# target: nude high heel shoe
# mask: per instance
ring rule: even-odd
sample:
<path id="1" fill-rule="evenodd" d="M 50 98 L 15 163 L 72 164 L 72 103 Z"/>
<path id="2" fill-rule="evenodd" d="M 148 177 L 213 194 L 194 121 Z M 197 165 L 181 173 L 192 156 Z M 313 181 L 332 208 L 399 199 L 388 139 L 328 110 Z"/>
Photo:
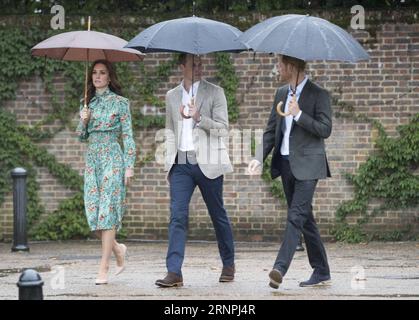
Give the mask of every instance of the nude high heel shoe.
<path id="1" fill-rule="evenodd" d="M 100 278 L 98 274 L 98 278 L 96 278 L 95 283 L 97 285 L 104 285 L 108 284 L 108 279 L 107 275 L 108 271 L 109 268 L 107 268 L 106 274 L 104 278 Z"/>
<path id="2" fill-rule="evenodd" d="M 120 244 L 120 245 L 122 252 L 122 266 L 117 266 L 116 268 L 115 275 L 118 275 L 124 271 L 126 267 L 125 266 L 125 262 L 126 258 L 127 248 L 124 244 Z"/>
<path id="3" fill-rule="evenodd" d="M 96 285 L 104 285 L 108 284 L 108 280 L 106 279 L 96 279 L 95 282 Z"/>

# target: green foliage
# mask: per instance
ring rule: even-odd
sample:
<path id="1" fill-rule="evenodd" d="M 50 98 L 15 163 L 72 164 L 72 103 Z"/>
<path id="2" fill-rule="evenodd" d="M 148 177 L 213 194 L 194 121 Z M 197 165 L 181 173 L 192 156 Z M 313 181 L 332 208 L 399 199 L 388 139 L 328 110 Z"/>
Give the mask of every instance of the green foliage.
<path id="1" fill-rule="evenodd" d="M 87 224 L 83 213 L 82 178 L 70 167 L 60 163 L 44 148 L 38 146 L 35 142 L 51 138 L 61 130 L 69 126 L 74 113 L 78 111 L 79 101 L 83 88 L 84 63 L 56 61 L 30 57 L 29 50 L 35 44 L 55 33 L 33 26 L 25 28 L 25 34 L 17 28 L 8 26 L 0 26 L 0 91 L 0 203 L 4 202 L 4 196 L 11 191 L 10 170 L 19 166 L 28 169 L 28 212 L 31 237 L 38 239 L 60 239 L 83 238 L 89 235 Z M 336 239 L 340 241 L 357 242 L 373 239 L 385 240 L 390 239 L 401 239 L 407 235 L 409 230 L 395 231 L 382 235 L 368 235 L 362 230 L 362 226 L 385 209 L 397 209 L 417 206 L 419 202 L 419 177 L 413 173 L 417 169 L 419 157 L 419 115 L 415 116 L 409 124 L 399 128 L 400 138 L 388 138 L 381 124 L 362 115 L 355 115 L 349 106 L 341 105 L 345 112 L 335 114 L 339 116 L 348 116 L 358 121 L 368 121 L 378 130 L 377 151 L 359 169 L 356 175 L 348 175 L 348 179 L 355 187 L 354 199 L 342 203 L 336 211 L 337 223 L 334 233 Z M 117 64 L 117 71 L 125 94 L 131 101 L 140 101 L 137 106 L 132 105 L 134 129 L 164 126 L 164 115 L 144 115 L 140 113 L 138 105 L 151 105 L 163 109 L 164 103 L 154 95 L 160 83 L 168 81 L 176 62 L 176 55 L 173 59 L 161 64 L 152 70 L 146 69 L 143 63 L 135 64 L 144 76 L 141 82 L 135 80 L 132 72 L 133 64 L 125 63 Z M 19 82 L 35 75 L 40 76 L 43 80 L 47 91 L 51 96 L 52 111 L 32 127 L 17 124 L 15 116 L 3 109 L 2 103 L 15 98 L 16 90 Z M 45 167 L 64 186 L 75 192 L 74 196 L 62 202 L 57 210 L 45 217 L 45 209 L 42 205 L 38 193 L 39 187 L 34 166 Z M 239 111 L 235 97 L 238 84 L 237 76 L 228 54 L 216 54 L 217 77 L 220 84 L 225 90 L 229 108 L 229 118 L 232 123 L 238 119 Z M 271 191 L 276 197 L 285 200 L 281 182 L 270 179 L 270 159 L 264 163 L 263 180 L 271 184 Z M 66 81 L 64 89 L 65 101 L 60 101 L 55 87 L 55 75 L 62 75 Z M 23 3 L 17 1 L 8 9 L 23 8 L 30 3 L 30 6 L 46 5 L 45 1 Z M 374 199 L 380 199 L 384 203 L 381 207 L 368 214 L 368 204 Z M 346 217 L 353 214 L 362 215 L 356 225 L 349 225 L 346 221 Z M 123 29 L 122 32 L 127 39 L 136 34 L 136 30 Z M 262 6 L 269 5 L 267 1 L 247 1 L 247 4 Z M 57 122 L 61 125 L 53 130 L 45 129 L 47 125 Z M 224 1 L 223 6 L 229 8 L 240 3 Z M 162 1 L 160 5 L 173 5 L 177 1 Z M 149 3 L 137 1 L 136 5 L 149 5 Z M 203 7 L 204 1 L 198 2 L 198 8 Z M 74 6 L 85 7 L 76 2 L 72 2 Z M 122 230 L 120 237 L 126 236 L 126 231 Z M 143 163 L 150 160 L 148 155 Z M 220 3 L 212 8 L 220 8 Z M 282 5 L 279 0 L 275 5 Z"/>
<path id="2" fill-rule="evenodd" d="M 347 175 L 348 180 L 354 185 L 355 190 L 353 199 L 342 203 L 338 208 L 336 214 L 337 224 L 333 232 L 337 240 L 351 242 L 368 241 L 368 235 L 361 231 L 361 226 L 369 221 L 371 217 L 375 216 L 387 209 L 402 209 L 419 205 L 419 176 L 414 174 L 418 167 L 419 161 L 419 114 L 416 114 L 409 123 L 398 128 L 399 136 L 395 138 L 388 137 L 381 124 L 375 121 L 372 123 L 379 133 L 376 143 L 377 151 L 369 157 L 367 161 L 360 166 L 356 175 Z M 368 203 L 374 199 L 379 199 L 384 203 L 368 215 Z M 361 216 L 356 226 L 349 226 L 346 221 L 346 216 L 356 214 Z M 392 239 L 401 239 L 403 234 L 407 234 L 409 230 L 402 232 L 395 232 L 388 237 Z M 377 234 L 370 238 L 381 238 Z"/>
<path id="3" fill-rule="evenodd" d="M 25 167 L 28 173 L 27 184 L 28 208 L 28 221 L 29 225 L 38 219 L 44 209 L 40 202 L 40 199 L 37 192 L 39 186 L 36 177 L 35 171 L 31 163 L 26 161 L 25 157 L 20 152 L 19 144 L 20 140 L 17 132 L 18 130 L 14 116 L 0 109 L 0 192 L 0 204 L 4 201 L 5 194 L 11 191 L 12 182 L 10 173 L 13 168 L 18 167 Z"/>
<path id="4" fill-rule="evenodd" d="M 192 6 L 193 1 L 175 0 L 163 0 L 159 1 L 139 0 L 114 0 L 106 1 L 100 0 L 78 1 L 62 0 L 55 3 L 63 5 L 68 13 L 75 14 L 95 14 L 96 12 L 117 14 L 126 13 L 136 13 L 153 12 L 157 14 L 168 13 L 182 13 L 187 15 L 191 15 L 193 11 Z M 196 6 L 195 13 L 199 15 L 207 13 L 214 13 L 222 11 L 235 13 L 246 11 L 265 11 L 291 9 L 322 9 L 339 8 L 344 7 L 348 8 L 360 3 L 356 0 L 258 0 L 195 0 Z M 0 7 L 1 11 L 7 14 L 15 13 L 24 14 L 30 14 L 34 13 L 45 14 L 50 14 L 52 0 L 4 0 Z M 384 8 L 413 6 L 418 4 L 418 0 L 407 0 L 403 2 L 399 0 L 366 0 L 361 3 L 366 8 Z"/>
<path id="5" fill-rule="evenodd" d="M 284 194 L 283 186 L 279 179 L 273 179 L 272 180 L 270 170 L 271 172 L 271 168 L 272 154 L 265 159 L 263 166 L 262 174 L 262 178 L 266 183 L 270 185 L 270 191 L 272 195 L 285 203 L 286 203 L 285 192 Z M 254 136 L 252 136 L 251 143 L 251 152 L 254 157 L 256 150 L 256 140 Z"/>
<path id="6" fill-rule="evenodd" d="M 142 104 L 152 106 L 161 111 L 164 107 L 164 101 L 155 96 L 155 92 L 160 84 L 168 81 L 169 77 L 172 73 L 174 68 L 177 64 L 177 55 L 174 55 L 172 59 L 157 66 L 157 68 L 151 72 L 146 69 L 143 62 L 138 65 L 143 76 L 143 80 L 141 82 L 135 81 L 135 93 L 139 95 L 139 98 Z M 145 115 L 140 112 L 133 113 L 133 120 L 132 120 L 134 128 L 144 128 L 153 127 L 162 128 L 165 124 L 165 117 L 160 114 L 164 113 L 159 111 L 160 115 Z"/>
<path id="7" fill-rule="evenodd" d="M 56 33 L 33 26 L 26 28 L 24 33 L 13 26 L 0 26 L 0 68 L 2 72 L 0 76 L 0 204 L 4 201 L 5 194 L 10 193 L 12 184 L 10 173 L 12 169 L 19 166 L 27 169 L 28 173 L 27 189 L 28 193 L 28 222 L 30 234 L 35 240 L 84 238 L 90 235 L 84 214 L 82 192 L 83 180 L 77 171 L 64 164 L 59 163 L 56 159 L 46 148 L 40 147 L 35 143 L 53 138 L 55 134 L 67 127 L 71 127 L 71 120 L 78 109 L 83 88 L 85 63 L 58 61 L 30 56 L 30 48 L 40 41 Z M 143 62 L 138 64 L 144 80 L 135 82 L 132 63 L 116 63 L 117 73 L 125 95 L 132 101 L 139 101 L 139 105 L 150 105 L 162 109 L 165 103 L 154 94 L 160 83 L 167 82 L 176 65 L 177 58 L 175 54 L 172 59 L 159 65 L 152 70 L 146 69 Z M 14 115 L 4 109 L 1 103 L 15 98 L 18 82 L 33 76 L 41 76 L 47 91 L 50 95 L 51 112 L 33 126 L 19 125 Z M 57 210 L 47 216 L 39 196 L 39 187 L 34 166 L 44 167 L 64 186 L 74 191 L 76 195 L 63 201 Z M 152 127 L 164 127 L 165 120 L 162 111 L 155 115 L 143 115 L 140 111 L 138 105 L 132 105 L 134 130 Z M 227 88 L 227 95 L 234 97 L 236 88 L 232 85 L 234 69 L 228 58 L 221 64 L 228 77 L 224 77 Z M 61 101 L 56 88 L 56 78 L 59 74 L 65 79 L 64 90 L 65 100 Z M 137 31 L 135 30 L 123 30 L 123 34 L 133 36 Z M 127 236 L 126 230 L 122 229 L 118 235 L 121 239 Z M 52 123 L 60 125 L 52 130 L 45 128 Z M 143 165 L 152 158 L 148 155 L 140 164 Z M 235 100 L 230 97 L 234 109 Z M 37 108 L 36 102 L 30 102 Z"/>
<path id="8" fill-rule="evenodd" d="M 356 243 L 365 242 L 367 238 L 367 234 L 362 231 L 360 226 L 358 225 L 351 226 L 346 223 L 341 223 L 337 229 L 336 227 L 333 231 L 332 229 L 332 234 L 338 242 L 339 241 L 350 243 Z"/>
<path id="9" fill-rule="evenodd" d="M 279 179 L 272 180 L 270 172 L 271 166 L 271 162 L 272 156 L 268 156 L 264 163 L 263 167 L 262 178 L 264 181 L 271 185 L 270 190 L 273 196 L 285 202 L 286 201 L 284 192 L 282 184 Z"/>
<path id="10" fill-rule="evenodd" d="M 239 115 L 239 111 L 238 104 L 236 100 L 236 94 L 239 83 L 239 80 L 235 72 L 235 68 L 231 61 L 230 55 L 226 53 L 216 53 L 215 58 L 217 70 L 216 76 L 219 82 L 219 85 L 224 89 L 227 101 L 229 118 L 229 122 L 237 122 Z"/>
<path id="11" fill-rule="evenodd" d="M 49 214 L 47 218 L 31 230 L 30 235 L 34 240 L 56 240 L 79 239 L 84 239 L 90 235 L 90 231 L 87 225 L 84 213 L 83 193 L 79 191 L 72 197 L 63 201 L 59 206 L 59 208 L 53 212 Z"/>

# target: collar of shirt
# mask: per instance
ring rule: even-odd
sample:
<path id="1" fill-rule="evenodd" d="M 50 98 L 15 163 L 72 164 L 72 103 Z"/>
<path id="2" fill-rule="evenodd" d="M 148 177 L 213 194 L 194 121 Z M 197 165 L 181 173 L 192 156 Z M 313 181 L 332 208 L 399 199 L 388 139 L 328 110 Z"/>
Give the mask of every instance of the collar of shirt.
<path id="1" fill-rule="evenodd" d="M 191 90 L 192 86 L 189 90 L 189 92 L 187 92 L 184 86 L 184 81 L 182 80 L 181 84 L 183 92 L 183 94 L 186 94 L 190 96 L 191 97 L 192 97 L 192 93 Z M 196 81 L 193 85 L 193 95 L 196 96 L 200 82 L 201 81 Z"/>
<path id="2" fill-rule="evenodd" d="M 107 88 L 101 93 L 98 92 L 98 90 L 95 90 L 95 96 L 98 97 L 103 97 L 109 94 L 110 92 L 110 91 L 109 87 L 105 87 Z"/>
<path id="3" fill-rule="evenodd" d="M 306 74 L 303 80 L 300 84 L 297 85 L 296 94 L 296 98 L 298 99 L 304 87 L 308 80 L 308 76 Z M 290 84 L 288 90 L 288 95 L 291 96 L 293 92 L 292 93 L 291 86 Z"/>

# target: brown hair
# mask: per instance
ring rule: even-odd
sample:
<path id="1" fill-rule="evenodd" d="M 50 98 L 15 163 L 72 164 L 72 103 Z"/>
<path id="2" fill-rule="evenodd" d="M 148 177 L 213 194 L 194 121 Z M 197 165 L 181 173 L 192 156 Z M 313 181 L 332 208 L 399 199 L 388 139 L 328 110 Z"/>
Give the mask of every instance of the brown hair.
<path id="1" fill-rule="evenodd" d="M 287 65 L 291 65 L 295 67 L 299 72 L 304 71 L 306 66 L 306 62 L 303 60 L 293 57 L 285 55 L 282 55 L 282 62 Z"/>
<path id="2" fill-rule="evenodd" d="M 183 65 L 185 66 L 187 62 L 187 53 L 180 53 L 178 57 L 178 63 L 179 65 Z"/>
<path id="3" fill-rule="evenodd" d="M 101 59 L 93 62 L 93 63 L 89 70 L 87 88 L 88 86 L 87 93 L 87 105 L 89 104 L 91 100 L 94 96 L 96 91 L 96 89 L 93 84 L 92 77 L 93 70 L 96 65 L 97 64 L 101 64 L 105 65 L 108 71 L 110 80 L 109 87 L 110 90 L 119 95 L 122 95 L 121 85 L 120 85 L 114 68 L 112 63 L 107 60 L 103 59 Z"/>

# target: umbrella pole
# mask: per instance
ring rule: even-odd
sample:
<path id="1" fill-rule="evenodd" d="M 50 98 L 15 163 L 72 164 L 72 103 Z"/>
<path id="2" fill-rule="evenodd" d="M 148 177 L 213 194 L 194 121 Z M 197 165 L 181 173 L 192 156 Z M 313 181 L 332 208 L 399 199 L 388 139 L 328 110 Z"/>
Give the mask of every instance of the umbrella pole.
<path id="1" fill-rule="evenodd" d="M 282 112 L 282 108 L 283 102 L 281 101 L 277 104 L 276 109 L 277 113 L 281 116 L 285 117 L 290 115 L 291 113 L 289 111 L 286 113 Z M 292 96 L 292 97 L 296 99 L 296 92 L 298 83 L 299 73 L 299 69 L 297 72 L 297 76 L 295 85 L 294 90 L 291 86 Z"/>
<path id="2" fill-rule="evenodd" d="M 194 94 L 193 90 L 194 76 L 194 56 L 192 53 L 192 82 L 191 89 L 190 89 L 192 94 L 191 101 L 191 105 L 194 104 Z M 187 117 L 184 113 L 184 108 L 183 104 L 180 110 L 181 116 L 185 119 L 189 119 L 192 118 L 188 115 Z M 184 80 L 185 82 L 185 79 Z M 184 85 L 185 87 L 185 84 Z"/>
<path id="3" fill-rule="evenodd" d="M 85 65 L 85 78 L 84 95 L 84 107 L 87 108 L 87 89 L 88 73 L 88 63 L 86 60 Z"/>
<path id="4" fill-rule="evenodd" d="M 293 91 L 293 95 L 296 95 L 296 93 L 298 82 L 299 74 L 299 70 L 298 68 L 296 82 L 294 89 L 295 90 L 291 90 Z"/>
<path id="5" fill-rule="evenodd" d="M 191 86 L 192 94 L 192 100 L 194 97 L 193 87 L 194 83 L 194 55 L 192 55 L 192 88 Z"/>
<path id="6" fill-rule="evenodd" d="M 88 70 L 87 65 L 89 62 L 89 49 L 87 49 L 87 59 L 84 65 L 84 106 L 87 110 L 87 74 Z M 90 21 L 91 23 L 90 15 L 87 19 L 87 31 L 90 31 Z"/>
<path id="7" fill-rule="evenodd" d="M 88 73 L 88 69 L 89 53 L 89 49 L 87 49 L 87 59 L 85 63 L 85 78 L 84 95 L 84 107 L 87 108 L 87 89 Z M 88 31 L 90 31 L 91 23 L 91 16 L 88 16 Z"/>

